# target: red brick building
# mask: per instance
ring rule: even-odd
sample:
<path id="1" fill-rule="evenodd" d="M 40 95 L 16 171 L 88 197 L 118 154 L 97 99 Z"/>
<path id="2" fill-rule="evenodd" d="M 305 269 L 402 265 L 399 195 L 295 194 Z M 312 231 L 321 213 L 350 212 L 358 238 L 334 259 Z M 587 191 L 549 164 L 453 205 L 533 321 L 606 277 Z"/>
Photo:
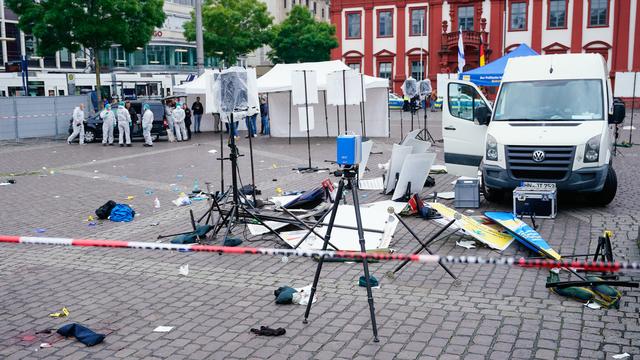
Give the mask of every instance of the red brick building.
<path id="1" fill-rule="evenodd" d="M 615 72 L 640 71 L 640 4 L 632 0 L 332 0 L 330 10 L 331 22 L 336 25 L 340 45 L 332 53 L 332 59 L 341 59 L 351 67 L 360 69 L 364 74 L 390 78 L 397 93 L 402 83 L 410 74 L 419 79 L 427 75 L 435 86 L 436 74 L 457 72 L 458 30 L 462 29 L 466 62 L 465 71 L 479 66 L 479 48 L 483 44 L 488 62 L 525 43 L 541 54 L 589 52 L 602 54 L 606 58 L 613 76 Z"/>

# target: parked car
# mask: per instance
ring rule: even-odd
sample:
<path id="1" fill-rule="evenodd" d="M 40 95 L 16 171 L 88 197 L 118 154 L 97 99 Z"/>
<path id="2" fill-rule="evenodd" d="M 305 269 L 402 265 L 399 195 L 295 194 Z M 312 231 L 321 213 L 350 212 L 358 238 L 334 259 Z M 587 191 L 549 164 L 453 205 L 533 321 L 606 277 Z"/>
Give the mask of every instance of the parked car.
<path id="1" fill-rule="evenodd" d="M 154 121 L 152 127 L 151 134 L 155 141 L 161 136 L 166 136 L 167 134 L 165 127 L 164 114 L 164 105 L 159 101 L 147 101 L 143 102 L 139 101 L 131 101 L 131 105 L 138 115 L 138 122 L 133 122 L 130 132 L 132 138 L 143 138 L 141 122 L 142 118 L 142 104 L 145 103 L 149 104 L 150 108 L 154 115 Z M 84 125 L 85 133 L 85 143 L 90 143 L 102 139 L 102 128 L 103 122 L 98 113 L 95 115 L 90 117 L 86 120 Z M 116 142 L 119 135 L 119 133 L 117 125 L 114 129 L 114 138 Z M 70 135 L 73 131 L 72 126 L 72 120 L 70 120 L 69 131 L 68 129 Z"/>
<path id="2" fill-rule="evenodd" d="M 403 104 L 404 102 L 402 98 L 394 93 L 389 92 L 389 96 L 388 105 L 390 110 L 400 110 L 403 108 Z"/>

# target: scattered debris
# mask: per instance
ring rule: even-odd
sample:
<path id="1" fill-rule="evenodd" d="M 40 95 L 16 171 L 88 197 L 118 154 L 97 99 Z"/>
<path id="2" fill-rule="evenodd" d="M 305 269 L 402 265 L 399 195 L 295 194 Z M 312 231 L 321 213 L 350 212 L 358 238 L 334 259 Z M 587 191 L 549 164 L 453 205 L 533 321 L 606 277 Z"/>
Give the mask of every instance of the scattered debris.
<path id="1" fill-rule="evenodd" d="M 153 331 L 153 332 L 157 332 L 166 333 L 171 331 L 174 327 L 172 326 L 157 326 Z"/>
<path id="2" fill-rule="evenodd" d="M 11 185 L 16 183 L 15 179 L 7 179 L 6 181 L 0 182 L 0 186 L 4 186 Z"/>
<path id="3" fill-rule="evenodd" d="M 189 265 L 187 264 L 180 266 L 179 270 L 179 274 L 184 276 L 188 276 L 189 274 Z"/>
<path id="4" fill-rule="evenodd" d="M 456 241 L 456 245 L 467 249 L 472 249 L 476 248 L 475 241 L 469 240 L 458 240 L 460 241 Z"/>
<path id="5" fill-rule="evenodd" d="M 157 196 L 154 201 L 154 208 L 160 208 L 161 206 L 160 202 Z"/>
<path id="6" fill-rule="evenodd" d="M 154 190 L 149 188 L 145 189 L 145 195 L 149 196 L 150 195 L 154 194 Z"/>
<path id="7" fill-rule="evenodd" d="M 432 174 L 445 174 L 447 173 L 447 169 L 445 165 L 435 165 L 435 164 L 431 166 L 429 173 Z"/>
<path id="8" fill-rule="evenodd" d="M 41 343 L 39 347 L 42 348 L 50 348 L 54 346 L 50 343 Z"/>
<path id="9" fill-rule="evenodd" d="M 624 359 L 630 357 L 631 355 L 625 352 L 625 353 L 613 355 L 611 356 L 615 359 Z"/>
<path id="10" fill-rule="evenodd" d="M 96 345 L 100 343 L 104 340 L 105 336 L 104 334 L 100 334 L 93 331 L 88 328 L 76 323 L 72 323 L 63 326 L 57 330 L 57 333 L 63 336 L 68 337 L 73 336 L 82 343 L 87 346 L 92 346 Z"/>
<path id="11" fill-rule="evenodd" d="M 152 223 L 148 226 L 157 226 L 161 223 L 157 222 L 153 222 L 155 223 Z"/>
<path id="12" fill-rule="evenodd" d="M 432 197 L 436 194 L 438 198 L 446 200 L 451 200 L 455 198 L 455 193 L 452 191 L 448 192 L 440 192 L 429 194 L 428 197 Z"/>
<path id="13" fill-rule="evenodd" d="M 213 149 L 211 150 L 209 150 L 208 153 L 212 154 L 216 154 L 217 152 L 217 150 Z"/>
<path id="14" fill-rule="evenodd" d="M 189 197 L 183 192 L 182 191 L 179 195 L 179 197 L 175 200 L 172 201 L 177 207 L 189 205 L 191 204 L 191 201 Z"/>
<path id="15" fill-rule="evenodd" d="M 589 308 L 592 309 L 601 309 L 601 305 L 595 302 L 589 302 L 591 301 L 587 302 L 584 306 Z"/>
<path id="16" fill-rule="evenodd" d="M 37 233 L 42 233 L 46 232 L 46 229 L 42 228 L 38 228 L 33 231 Z"/>
<path id="17" fill-rule="evenodd" d="M 251 328 L 253 329 L 249 330 L 253 333 L 257 335 L 266 336 L 280 336 L 286 334 L 286 329 L 282 328 L 273 329 L 266 326 L 261 326 L 260 329 Z"/>
<path id="18" fill-rule="evenodd" d="M 378 280 L 375 276 L 371 275 L 370 274 L 369 281 L 372 288 L 380 288 L 380 285 Z M 366 287 L 366 280 L 364 276 L 360 276 L 359 281 L 358 283 L 360 287 Z"/>
<path id="19" fill-rule="evenodd" d="M 65 317 L 69 316 L 70 312 L 69 311 L 66 307 L 63 307 L 60 312 L 58 312 L 52 313 L 47 316 L 57 318 L 61 317 Z"/>
<path id="20" fill-rule="evenodd" d="M 183 179 L 184 175 L 180 174 L 177 174 L 176 177 L 177 180 L 179 181 Z"/>
<path id="21" fill-rule="evenodd" d="M 361 190 L 383 190 L 384 188 L 383 180 L 382 176 L 377 178 L 371 179 L 365 179 L 359 180 L 358 185 Z"/>

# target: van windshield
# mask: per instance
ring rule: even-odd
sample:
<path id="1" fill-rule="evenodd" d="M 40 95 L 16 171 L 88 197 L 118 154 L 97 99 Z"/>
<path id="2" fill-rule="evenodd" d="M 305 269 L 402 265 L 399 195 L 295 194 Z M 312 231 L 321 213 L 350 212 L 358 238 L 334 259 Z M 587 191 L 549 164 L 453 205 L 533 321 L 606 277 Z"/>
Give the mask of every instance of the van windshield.
<path id="1" fill-rule="evenodd" d="M 602 82 L 596 79 L 583 80 L 552 80 L 503 83 L 495 108 L 495 114 L 493 120 L 501 121 L 572 120 L 604 120 Z"/>

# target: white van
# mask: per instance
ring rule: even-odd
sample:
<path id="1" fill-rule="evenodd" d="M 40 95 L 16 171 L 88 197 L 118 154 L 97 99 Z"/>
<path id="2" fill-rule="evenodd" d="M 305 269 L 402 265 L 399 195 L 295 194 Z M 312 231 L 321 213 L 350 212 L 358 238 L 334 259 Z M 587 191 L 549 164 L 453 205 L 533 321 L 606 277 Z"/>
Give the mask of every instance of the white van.
<path id="1" fill-rule="evenodd" d="M 599 54 L 568 54 L 563 55 L 547 55 L 513 58 L 508 61 L 494 106 L 489 102 L 478 88 L 470 82 L 455 80 L 448 82 L 443 97 L 443 130 L 445 161 L 449 172 L 458 175 L 476 176 L 481 167 L 485 198 L 490 201 L 502 199 L 505 192 L 513 189 L 523 182 L 555 183 L 559 190 L 591 192 L 595 203 L 606 206 L 615 196 L 617 185 L 616 175 L 612 165 L 615 126 L 624 120 L 625 109 L 622 101 L 614 101 L 606 62 Z"/>

